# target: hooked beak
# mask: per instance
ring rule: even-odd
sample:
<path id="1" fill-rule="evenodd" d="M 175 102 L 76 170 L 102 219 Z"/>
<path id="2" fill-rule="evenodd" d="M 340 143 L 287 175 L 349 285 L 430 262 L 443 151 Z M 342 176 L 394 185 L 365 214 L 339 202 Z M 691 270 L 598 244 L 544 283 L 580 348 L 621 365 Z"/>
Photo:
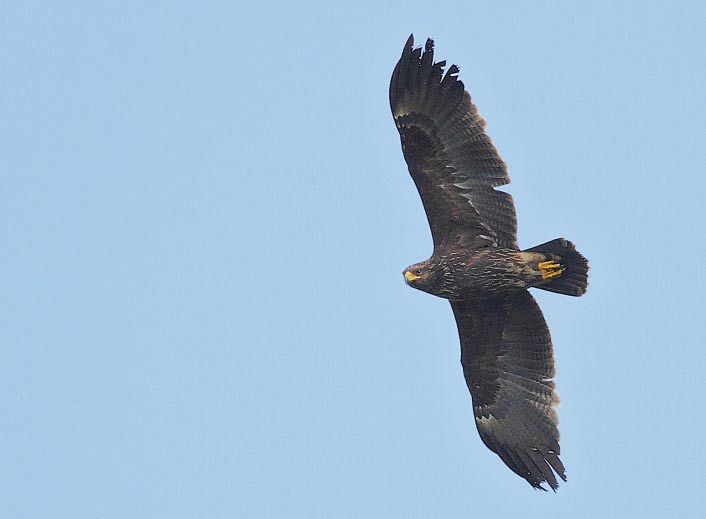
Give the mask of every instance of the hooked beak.
<path id="1" fill-rule="evenodd" d="M 408 270 L 404 272 L 404 274 L 405 280 L 407 284 L 409 284 L 414 281 L 421 278 L 421 276 L 416 275 L 411 272 L 411 271 Z"/>

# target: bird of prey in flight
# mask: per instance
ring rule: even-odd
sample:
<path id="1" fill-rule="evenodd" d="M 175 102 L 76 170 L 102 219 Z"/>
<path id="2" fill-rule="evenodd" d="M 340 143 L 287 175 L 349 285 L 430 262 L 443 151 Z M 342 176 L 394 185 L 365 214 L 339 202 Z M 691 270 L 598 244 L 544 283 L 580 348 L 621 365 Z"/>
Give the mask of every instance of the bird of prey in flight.
<path id="1" fill-rule="evenodd" d="M 581 296 L 587 289 L 588 262 L 568 240 L 561 238 L 521 251 L 518 245 L 516 214 L 511 195 L 494 188 L 509 183 L 507 168 L 485 130 L 485 122 L 458 77 L 458 66 L 434 61 L 434 42 L 428 38 L 423 50 L 415 47 L 410 35 L 392 75 L 389 92 L 391 108 L 409 172 L 419 192 L 429 222 L 434 248 L 431 258 L 404 269 L 407 285 L 450 301 L 460 339 L 463 374 L 471 394 L 476 425 L 483 443 L 500 457 L 507 466 L 536 489 L 547 483 L 554 491 L 558 488 L 557 476 L 566 482 L 565 468 L 560 459 L 558 423 L 555 407 L 559 401 L 552 378 L 555 372 L 551 337 L 541 310 L 528 289 L 532 287 L 572 296 Z"/>

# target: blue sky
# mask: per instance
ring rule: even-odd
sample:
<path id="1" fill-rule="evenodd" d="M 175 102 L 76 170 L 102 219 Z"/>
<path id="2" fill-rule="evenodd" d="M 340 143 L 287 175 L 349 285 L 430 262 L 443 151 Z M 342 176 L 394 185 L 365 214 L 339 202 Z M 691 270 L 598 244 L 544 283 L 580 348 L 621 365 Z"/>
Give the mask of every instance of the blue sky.
<path id="1" fill-rule="evenodd" d="M 706 11 L 700 2 L 393 2 L 332 3 L 134 2 L 17 2 L 6 5 L 0 18 L 0 63 L 2 263 L 0 414 L 0 516 L 9 518 L 240 517 L 509 517 L 696 517 L 704 514 L 706 411 L 703 370 L 706 360 L 704 205 Z M 432 243 L 421 204 L 406 169 L 387 102 L 388 79 L 409 33 L 437 39 L 437 58 L 455 62 L 509 168 L 523 248 L 561 236 L 572 239 L 591 262 L 590 292 L 580 299 L 535 292 L 552 330 L 556 354 L 562 455 L 569 479 L 556 494 L 535 492 L 481 444 L 460 368 L 457 335 L 448 303 L 404 286 L 402 268 L 429 256 Z"/>

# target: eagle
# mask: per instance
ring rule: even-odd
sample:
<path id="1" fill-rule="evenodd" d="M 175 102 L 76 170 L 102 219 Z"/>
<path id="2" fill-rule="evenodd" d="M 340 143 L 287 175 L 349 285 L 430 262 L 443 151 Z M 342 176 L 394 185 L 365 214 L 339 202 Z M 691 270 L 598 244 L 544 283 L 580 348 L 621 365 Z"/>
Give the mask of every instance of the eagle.
<path id="1" fill-rule="evenodd" d="M 552 379 L 555 373 L 552 339 L 541 310 L 528 289 L 532 287 L 570 296 L 583 296 L 588 286 L 588 263 L 571 242 L 562 237 L 522 251 L 518 246 L 516 212 L 511 195 L 495 188 L 510 183 L 506 166 L 485 130 L 485 123 L 458 76 L 458 66 L 434 61 L 434 40 L 428 39 L 423 49 L 414 47 L 414 38 L 411 34 L 393 71 L 389 91 L 391 110 L 400 137 L 404 158 L 421 198 L 433 237 L 433 253 L 428 260 L 408 266 L 402 273 L 408 286 L 449 300 L 459 332 L 462 370 L 471 396 L 477 430 L 484 444 L 499 456 L 508 467 L 535 488 L 545 490 L 544 482 L 555 491 L 558 487 L 557 476 L 566 482 L 565 468 L 560 458 L 557 406 L 560 401 Z"/>

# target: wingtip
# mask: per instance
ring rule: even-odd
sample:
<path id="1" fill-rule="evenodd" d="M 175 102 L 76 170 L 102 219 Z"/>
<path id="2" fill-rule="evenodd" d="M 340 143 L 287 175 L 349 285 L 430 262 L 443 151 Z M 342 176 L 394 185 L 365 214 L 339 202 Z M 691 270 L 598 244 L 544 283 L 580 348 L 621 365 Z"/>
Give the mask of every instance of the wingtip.
<path id="1" fill-rule="evenodd" d="M 546 492 L 549 490 L 543 486 L 544 483 L 548 484 L 551 490 L 555 493 L 559 490 L 560 484 L 556 479 L 556 477 L 547 478 L 547 477 L 534 481 L 531 480 L 523 475 L 523 478 L 536 490 L 540 490 Z M 556 472 L 556 475 L 558 475 L 564 483 L 567 481 L 566 475 L 562 472 L 563 473 Z"/>
<path id="2" fill-rule="evenodd" d="M 406 51 L 413 50 L 414 46 L 414 35 L 415 34 L 411 33 L 408 38 L 406 42 L 404 47 Z M 426 40 L 424 48 L 425 52 L 433 51 L 434 47 L 434 39 L 430 37 Z"/>
<path id="3" fill-rule="evenodd" d="M 548 492 L 548 489 L 543 486 L 544 483 L 548 484 L 550 489 L 555 493 L 556 493 L 559 487 L 559 483 L 546 480 L 542 480 L 537 482 L 531 481 L 525 477 L 526 480 L 534 490 L 538 490 L 544 492 Z"/>

